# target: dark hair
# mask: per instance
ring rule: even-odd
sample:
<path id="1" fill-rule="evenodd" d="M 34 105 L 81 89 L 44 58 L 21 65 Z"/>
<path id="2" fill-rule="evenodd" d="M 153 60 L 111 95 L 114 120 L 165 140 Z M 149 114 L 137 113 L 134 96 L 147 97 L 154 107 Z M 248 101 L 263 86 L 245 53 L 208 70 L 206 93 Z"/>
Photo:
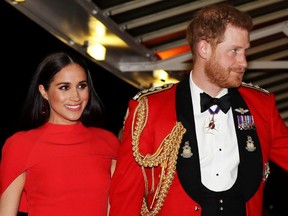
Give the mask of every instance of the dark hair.
<path id="1" fill-rule="evenodd" d="M 201 40 L 205 40 L 213 46 L 215 47 L 218 43 L 222 42 L 224 38 L 224 34 L 228 25 L 242 29 L 246 29 L 249 33 L 252 30 L 253 26 L 252 20 L 250 16 L 246 13 L 240 11 L 234 7 L 228 4 L 222 4 L 216 5 L 210 5 L 203 8 L 197 12 L 191 21 L 187 28 L 187 40 L 190 47 L 194 59 L 196 56 L 196 44 Z"/>
<path id="2" fill-rule="evenodd" d="M 22 111 L 22 115 L 19 122 L 18 126 L 18 130 L 27 130 L 31 129 L 36 128 L 44 124 L 48 120 L 50 113 L 50 108 L 48 102 L 42 96 L 38 89 L 38 87 L 40 84 L 44 86 L 45 90 L 48 90 L 52 81 L 54 77 L 60 70 L 68 65 L 73 64 L 77 64 L 81 66 L 84 70 L 86 72 L 89 92 L 89 100 L 81 116 L 80 120 L 84 125 L 88 127 L 93 126 L 100 126 L 103 122 L 103 109 L 104 107 L 100 99 L 95 90 L 91 76 L 91 75 L 86 64 L 82 59 L 67 53 L 63 52 L 58 52 L 47 55 L 38 66 L 33 77 L 29 87 L 28 93 L 26 99 L 24 103 L 24 107 Z"/>

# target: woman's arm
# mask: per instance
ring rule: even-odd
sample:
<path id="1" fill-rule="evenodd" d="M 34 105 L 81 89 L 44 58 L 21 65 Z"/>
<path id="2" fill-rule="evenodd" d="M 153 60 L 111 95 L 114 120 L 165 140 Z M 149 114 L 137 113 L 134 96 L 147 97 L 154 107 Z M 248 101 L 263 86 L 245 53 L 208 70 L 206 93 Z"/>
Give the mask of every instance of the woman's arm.
<path id="1" fill-rule="evenodd" d="M 116 163 L 117 161 L 113 159 L 111 165 L 111 178 L 113 175 L 116 167 Z M 108 201 L 108 212 L 107 216 L 109 215 L 110 211 L 110 201 Z"/>
<path id="2" fill-rule="evenodd" d="M 113 176 L 116 166 L 116 160 L 112 159 L 111 168 L 111 178 Z"/>
<path id="3" fill-rule="evenodd" d="M 7 188 L 3 193 L 0 199 L 0 215 L 11 216 L 16 216 L 18 212 L 19 205 L 21 196 L 24 186 L 26 177 L 26 173 L 25 172 L 21 174 L 7 187 Z"/>

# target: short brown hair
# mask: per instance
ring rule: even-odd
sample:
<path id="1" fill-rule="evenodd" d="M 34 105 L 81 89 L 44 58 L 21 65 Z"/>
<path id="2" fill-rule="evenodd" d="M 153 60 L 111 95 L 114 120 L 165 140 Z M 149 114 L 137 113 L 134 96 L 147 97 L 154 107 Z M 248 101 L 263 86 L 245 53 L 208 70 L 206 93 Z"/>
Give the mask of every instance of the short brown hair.
<path id="1" fill-rule="evenodd" d="M 223 40 L 224 34 L 228 25 L 232 25 L 232 26 L 247 30 L 249 33 L 253 27 L 252 18 L 246 13 L 240 11 L 234 7 L 228 4 L 219 4 L 217 5 L 210 5 L 203 8 L 195 14 L 187 28 L 187 40 L 192 52 L 193 58 L 196 56 L 196 49 L 195 45 L 201 40 L 205 40 L 213 46 L 215 46 Z"/>

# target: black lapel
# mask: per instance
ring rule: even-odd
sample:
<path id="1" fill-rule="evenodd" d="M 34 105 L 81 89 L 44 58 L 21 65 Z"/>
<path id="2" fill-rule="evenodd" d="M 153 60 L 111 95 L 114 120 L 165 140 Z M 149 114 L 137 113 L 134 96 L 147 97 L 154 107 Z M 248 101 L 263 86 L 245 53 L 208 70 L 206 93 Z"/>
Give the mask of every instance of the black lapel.
<path id="1" fill-rule="evenodd" d="M 252 123 L 252 115 L 248 107 L 243 98 L 240 94 L 237 89 L 229 89 L 232 98 L 232 107 L 235 126 L 238 142 L 239 151 L 240 157 L 240 163 L 238 173 L 238 177 L 240 181 L 240 186 L 243 190 L 244 196 L 246 201 L 248 200 L 255 194 L 259 187 L 262 179 L 263 166 L 263 162 L 261 148 L 259 139 L 257 133 L 257 125 L 256 130 Z M 244 124 L 244 127 L 241 127 L 241 122 L 244 120 L 249 120 L 248 124 Z M 252 147 L 247 149 L 247 143 L 248 145 L 250 139 L 252 142 Z M 253 151 L 253 144 L 255 148 Z"/>
<path id="2" fill-rule="evenodd" d="M 177 173 L 181 184 L 186 193 L 194 200 L 197 202 L 201 202 L 200 197 L 202 188 L 200 170 L 199 157 L 195 127 L 194 116 L 193 112 L 191 95 L 189 83 L 189 76 L 177 85 L 176 94 L 176 106 L 177 118 L 183 125 L 186 128 L 186 132 L 183 137 L 178 154 L 177 165 Z M 242 129 L 238 128 L 237 116 L 242 116 L 244 115 L 252 117 L 250 112 L 243 114 L 234 110 L 241 108 L 245 110 L 249 110 L 244 100 L 237 89 L 229 89 L 232 99 L 233 97 L 232 104 L 233 114 L 238 142 L 240 158 L 240 163 L 238 173 L 238 180 L 246 201 L 250 199 L 255 194 L 258 189 L 262 179 L 262 175 L 263 167 L 261 149 L 259 139 L 257 135 L 257 131 L 254 129 Z M 184 144 L 188 142 L 193 154 L 190 158 L 186 158 L 182 156 Z M 248 137 L 252 139 L 255 149 L 254 151 L 249 151 L 246 149 L 247 145 Z"/>
<path id="3" fill-rule="evenodd" d="M 185 128 L 186 128 L 186 132 L 183 137 L 180 147 L 178 155 L 177 164 L 177 173 L 181 184 L 183 188 L 190 197 L 197 202 L 200 198 L 199 197 L 201 186 L 200 166 L 196 135 L 194 118 L 190 88 L 189 83 L 189 76 L 177 85 L 176 94 L 176 106 L 177 120 L 182 123 Z M 185 158 L 181 156 L 185 142 L 188 142 L 190 147 L 193 154 L 190 158 Z"/>

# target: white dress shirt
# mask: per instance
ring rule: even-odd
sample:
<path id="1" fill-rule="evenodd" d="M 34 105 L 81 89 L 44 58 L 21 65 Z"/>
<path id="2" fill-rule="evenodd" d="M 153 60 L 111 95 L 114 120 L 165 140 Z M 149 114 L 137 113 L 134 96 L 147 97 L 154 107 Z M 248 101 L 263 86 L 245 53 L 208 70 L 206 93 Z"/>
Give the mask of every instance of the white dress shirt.
<path id="1" fill-rule="evenodd" d="M 200 94 L 204 91 L 196 86 L 192 79 L 192 72 L 190 78 L 190 88 L 191 92 L 197 139 L 199 152 L 201 175 L 201 180 L 204 186 L 211 190 L 216 192 L 223 191 L 230 189 L 236 181 L 239 161 L 239 154 L 237 140 L 232 111 L 231 107 L 226 114 L 221 111 L 214 115 L 215 127 L 214 129 L 210 129 L 208 125 L 212 117 L 208 110 L 202 113 L 200 109 Z M 228 89 L 223 89 L 220 94 L 215 97 L 219 98 L 229 92 Z M 217 106 L 215 105 L 210 108 L 214 111 Z"/>

